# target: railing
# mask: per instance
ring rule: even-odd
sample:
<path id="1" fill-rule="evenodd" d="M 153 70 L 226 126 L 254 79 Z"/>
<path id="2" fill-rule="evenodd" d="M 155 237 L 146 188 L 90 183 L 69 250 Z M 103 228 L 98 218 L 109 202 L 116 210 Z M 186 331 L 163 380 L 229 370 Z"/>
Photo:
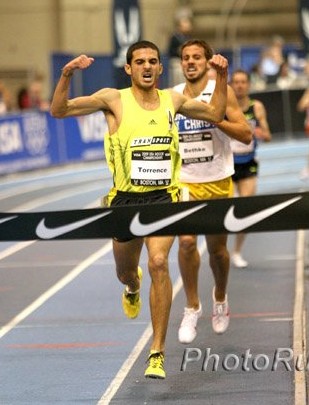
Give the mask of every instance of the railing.
<path id="1" fill-rule="evenodd" d="M 222 5 L 220 13 L 222 17 L 221 24 L 217 26 L 216 33 L 216 38 L 215 42 L 226 46 L 228 38 L 233 48 L 237 45 L 237 32 L 241 16 L 246 5 L 248 0 L 225 0 Z"/>

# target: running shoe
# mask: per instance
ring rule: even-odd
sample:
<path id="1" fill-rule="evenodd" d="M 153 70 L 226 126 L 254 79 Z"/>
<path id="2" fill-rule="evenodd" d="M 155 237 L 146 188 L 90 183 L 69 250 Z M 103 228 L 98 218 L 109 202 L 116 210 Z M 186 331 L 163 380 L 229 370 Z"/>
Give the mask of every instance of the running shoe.
<path id="1" fill-rule="evenodd" d="M 218 334 L 223 334 L 227 329 L 229 325 L 230 316 L 227 295 L 225 297 L 225 301 L 223 302 L 217 302 L 215 298 L 215 288 L 214 286 L 213 293 L 213 306 L 212 325 L 214 332 Z"/>
<path id="2" fill-rule="evenodd" d="M 243 258 L 239 253 L 233 253 L 231 257 L 232 262 L 234 266 L 234 267 L 239 268 L 246 268 L 248 266 L 248 262 L 245 260 Z"/>
<path id="3" fill-rule="evenodd" d="M 164 355 L 162 352 L 154 351 L 156 350 L 151 350 L 149 355 L 148 358 L 148 366 L 146 369 L 144 374 L 146 378 L 161 379 L 165 379 L 166 374 L 164 368 Z"/>
<path id="4" fill-rule="evenodd" d="M 137 291 L 133 293 L 127 291 L 127 287 L 126 287 L 123 293 L 122 298 L 122 302 L 123 310 L 125 314 L 127 317 L 132 319 L 136 318 L 139 314 L 141 307 L 140 289 Z M 139 266 L 138 269 L 138 277 L 141 284 L 142 278 L 142 270 Z"/>
<path id="5" fill-rule="evenodd" d="M 309 180 L 309 167 L 304 167 L 306 168 L 302 169 L 299 175 L 299 178 L 304 181 L 307 180 Z"/>
<path id="6" fill-rule="evenodd" d="M 180 327 L 178 331 L 178 339 L 180 343 L 187 344 L 192 342 L 195 338 L 197 334 L 197 329 L 196 331 L 198 319 L 202 316 L 202 307 L 201 303 L 199 303 L 199 307 L 196 311 L 194 308 L 189 308 L 185 307 L 184 310 L 184 314 Z"/>

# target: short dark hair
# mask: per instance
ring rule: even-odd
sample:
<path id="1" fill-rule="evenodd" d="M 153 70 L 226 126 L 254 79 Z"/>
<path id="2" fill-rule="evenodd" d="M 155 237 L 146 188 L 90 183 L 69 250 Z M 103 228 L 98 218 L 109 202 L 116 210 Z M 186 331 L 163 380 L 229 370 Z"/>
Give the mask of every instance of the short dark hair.
<path id="1" fill-rule="evenodd" d="M 239 73 L 242 74 L 244 74 L 247 78 L 247 79 L 250 83 L 250 76 L 248 72 L 245 70 L 240 68 L 235 70 L 234 70 L 231 75 L 231 80 L 229 81 L 233 81 L 235 75 Z"/>
<path id="2" fill-rule="evenodd" d="M 133 43 L 128 49 L 126 55 L 126 62 L 127 64 L 131 64 L 134 51 L 140 49 L 148 48 L 152 49 L 156 51 L 158 55 L 159 63 L 161 60 L 161 58 L 159 48 L 153 43 L 149 41 L 144 40 Z"/>
<path id="3" fill-rule="evenodd" d="M 181 47 L 180 48 L 180 55 L 182 59 L 182 53 L 184 49 L 184 48 L 195 45 L 203 48 L 204 50 L 205 56 L 207 60 L 210 60 L 214 54 L 214 52 L 212 48 L 206 41 L 198 39 L 190 39 L 183 43 Z"/>

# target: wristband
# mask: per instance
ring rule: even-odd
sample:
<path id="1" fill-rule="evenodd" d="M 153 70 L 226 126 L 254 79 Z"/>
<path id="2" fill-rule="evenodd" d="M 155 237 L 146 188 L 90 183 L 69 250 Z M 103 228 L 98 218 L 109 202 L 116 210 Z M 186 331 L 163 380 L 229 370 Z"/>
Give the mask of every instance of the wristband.
<path id="1" fill-rule="evenodd" d="M 62 75 L 65 77 L 69 77 L 73 76 L 73 71 L 68 72 L 70 73 L 65 73 L 64 69 L 62 69 Z"/>

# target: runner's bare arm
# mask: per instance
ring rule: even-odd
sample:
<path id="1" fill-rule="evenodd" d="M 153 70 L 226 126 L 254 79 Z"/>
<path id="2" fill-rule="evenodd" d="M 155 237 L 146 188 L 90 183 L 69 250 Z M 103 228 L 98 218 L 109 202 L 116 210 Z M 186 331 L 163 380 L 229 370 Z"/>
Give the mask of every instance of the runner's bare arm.
<path id="1" fill-rule="evenodd" d="M 74 59 L 64 66 L 62 70 L 62 74 L 56 87 L 51 104 L 51 114 L 57 118 L 64 118 L 70 116 L 86 115 L 101 110 L 110 110 L 110 105 L 114 100 L 115 98 L 119 97 L 119 92 L 115 89 L 105 88 L 89 96 L 78 97 L 71 99 L 68 98 L 70 82 L 73 74 L 76 69 L 86 69 L 93 63 L 94 59 L 90 58 L 85 55 L 81 55 Z"/>
<path id="2" fill-rule="evenodd" d="M 296 107 L 299 112 L 305 111 L 308 107 L 309 109 L 309 88 L 306 90 L 305 90 L 303 94 L 299 100 Z"/>
<path id="3" fill-rule="evenodd" d="M 246 118 L 238 104 L 234 91 L 229 85 L 228 87 L 227 102 L 226 117 L 224 120 L 217 124 L 217 127 L 230 137 L 235 139 L 245 144 L 249 144 L 252 140 L 252 134 L 253 132 L 251 127 L 247 121 Z"/>
<path id="4" fill-rule="evenodd" d="M 259 139 L 265 141 L 263 142 L 267 142 L 271 141 L 272 136 L 270 130 L 267 118 L 267 115 L 266 110 L 264 105 L 261 101 L 257 100 L 255 100 L 254 105 L 254 112 L 257 119 L 257 125 L 254 132 L 255 136 Z"/>

